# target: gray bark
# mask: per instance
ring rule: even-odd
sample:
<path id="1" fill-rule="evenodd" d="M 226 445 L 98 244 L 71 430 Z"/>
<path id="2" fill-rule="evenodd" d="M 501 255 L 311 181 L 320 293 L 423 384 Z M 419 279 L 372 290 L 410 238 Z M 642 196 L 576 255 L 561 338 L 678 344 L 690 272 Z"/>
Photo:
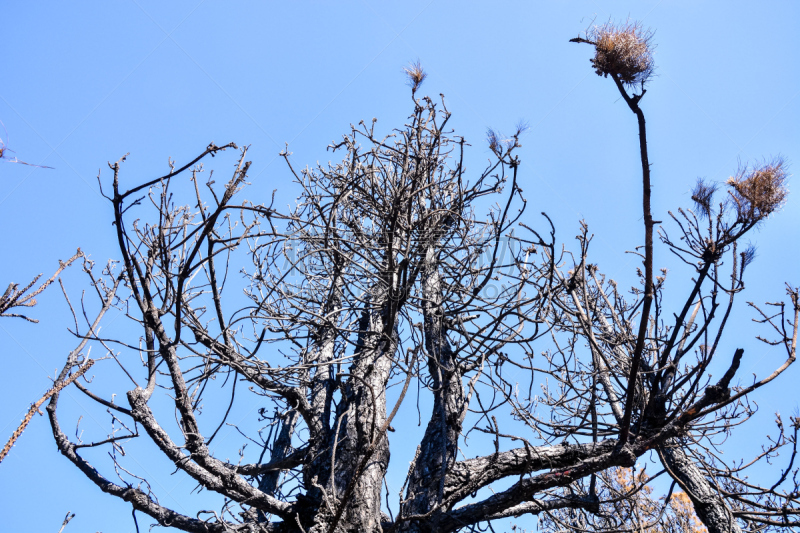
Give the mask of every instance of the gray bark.
<path id="1" fill-rule="evenodd" d="M 679 443 L 673 440 L 659 451 L 664 464 L 692 501 L 696 514 L 707 528 L 710 533 L 741 533 L 742 531 L 730 508 L 725 502 L 719 491 L 715 489 L 702 472 L 683 449 Z"/>
<path id="2" fill-rule="evenodd" d="M 426 255 L 422 277 L 423 289 L 422 294 L 423 326 L 428 363 L 434 397 L 434 404 L 425 433 L 410 469 L 407 489 L 399 518 L 401 525 L 399 532 L 425 532 L 438 530 L 438 513 L 432 520 L 428 513 L 442 504 L 448 471 L 454 465 L 464 418 L 466 414 L 466 404 L 461 372 L 447 337 L 442 300 L 442 282 L 439 272 L 439 265 L 434 248 L 430 248 Z M 417 521 L 412 517 L 425 517 Z"/>

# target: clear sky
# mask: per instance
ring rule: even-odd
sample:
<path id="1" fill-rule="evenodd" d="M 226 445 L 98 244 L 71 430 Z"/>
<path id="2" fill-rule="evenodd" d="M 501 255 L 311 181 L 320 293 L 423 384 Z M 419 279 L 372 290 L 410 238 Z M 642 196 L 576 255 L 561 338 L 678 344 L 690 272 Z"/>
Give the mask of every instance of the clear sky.
<path id="1" fill-rule="evenodd" d="M 485 140 L 486 127 L 509 130 L 522 118 L 532 126 L 523 140 L 521 184 L 529 203 L 529 221 L 541 210 L 553 216 L 562 240 L 571 246 L 580 219 L 586 219 L 596 236 L 597 263 L 614 278 L 632 284 L 635 262 L 623 252 L 640 244 L 638 156 L 635 121 L 610 80 L 596 77 L 590 66 L 591 47 L 567 43 L 594 22 L 635 18 L 655 30 L 657 71 L 641 104 L 648 119 L 655 219 L 667 221 L 667 210 L 689 205 L 689 191 L 697 177 L 723 181 L 742 163 L 782 153 L 796 174 L 800 159 L 800 47 L 797 43 L 800 3 L 793 1 L 636 1 L 462 2 L 439 0 L 392 2 L 240 2 L 123 0 L 98 2 L 2 2 L 3 74 L 0 78 L 0 119 L 5 124 L 4 141 L 20 160 L 55 167 L 53 171 L 0 161 L 0 283 L 24 283 L 40 272 L 50 273 L 79 247 L 99 263 L 117 257 L 110 205 L 99 194 L 96 174 L 109 183 L 107 163 L 131 152 L 122 177 L 129 185 L 164 174 L 169 156 L 181 164 L 202 151 L 209 142 L 251 144 L 251 186 L 247 194 L 256 202 L 267 201 L 275 188 L 279 204 L 290 202 L 296 192 L 278 153 L 287 142 L 297 167 L 327 160 L 326 146 L 360 120 L 376 117 L 386 131 L 401 124 L 412 108 L 401 68 L 417 58 L 430 75 L 420 92 L 445 95 L 456 132 L 472 144 L 469 159 L 476 171 L 490 155 Z M 129 506 L 104 495 L 57 452 L 46 419 L 37 417 L 0 468 L 0 506 L 4 531 L 57 531 L 68 509 L 78 514 L 66 531 L 132 532 Z M 0 394 L 0 439 L 6 440 L 28 407 L 46 390 L 74 344 L 65 331 L 72 321 L 57 285 L 47 291 L 31 314 L 42 321 L 35 326 L 13 318 L 0 320 L 0 351 L 4 372 Z M 783 281 L 800 284 L 800 197 L 791 194 L 787 205 L 752 237 L 760 252 L 748 276 L 748 301 L 774 301 L 784 297 Z M 728 342 L 748 348 L 740 376 L 770 371 L 781 356 L 753 342 L 744 304 L 733 317 L 743 325 Z M 796 413 L 796 367 L 770 392 L 756 397 L 769 423 L 773 412 Z M 191 484 L 155 486 L 169 507 L 190 498 Z M 74 268 L 64 281 L 74 299 L 86 285 Z M 656 264 L 672 266 L 673 261 L 657 251 Z M 84 425 L 108 422 L 87 415 Z M 151 520 L 139 517 L 144 531 Z"/>

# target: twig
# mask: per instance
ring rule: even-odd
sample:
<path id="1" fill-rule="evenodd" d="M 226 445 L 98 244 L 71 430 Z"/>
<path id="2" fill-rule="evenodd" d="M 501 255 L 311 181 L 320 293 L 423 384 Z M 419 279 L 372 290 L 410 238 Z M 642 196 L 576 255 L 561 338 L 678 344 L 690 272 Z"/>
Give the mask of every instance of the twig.
<path id="1" fill-rule="evenodd" d="M 64 380 L 60 382 L 55 383 L 53 387 L 49 390 L 35 403 L 31 407 L 23 420 L 19 426 L 15 431 L 0 453 L 0 464 L 8 454 L 16 441 L 21 435 L 31 420 L 35 413 L 39 412 L 41 405 L 49 399 L 52 395 L 57 393 L 70 384 L 87 371 L 93 364 L 95 360 L 89 359 L 73 374 Z"/>

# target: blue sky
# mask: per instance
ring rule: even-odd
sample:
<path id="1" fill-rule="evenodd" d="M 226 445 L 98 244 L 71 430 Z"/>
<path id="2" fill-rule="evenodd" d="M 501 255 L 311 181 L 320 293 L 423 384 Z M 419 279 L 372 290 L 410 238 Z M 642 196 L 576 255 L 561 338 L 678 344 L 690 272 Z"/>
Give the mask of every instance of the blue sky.
<path id="1" fill-rule="evenodd" d="M 296 192 L 278 154 L 287 142 L 297 167 L 327 160 L 326 146 L 360 120 L 376 117 L 385 131 L 402 124 L 411 107 L 401 68 L 418 59 L 430 75 L 420 92 L 446 97 L 456 131 L 472 144 L 468 161 L 476 171 L 490 155 L 485 140 L 486 127 L 510 131 L 521 118 L 532 126 L 523 140 L 521 178 L 531 217 L 544 210 L 554 219 L 563 241 L 570 245 L 582 218 L 596 235 L 597 263 L 616 280 L 631 280 L 636 263 L 624 252 L 639 244 L 641 230 L 635 121 L 610 80 L 598 78 L 589 66 L 590 47 L 567 43 L 596 20 L 636 18 L 655 30 L 657 74 L 641 104 L 647 116 L 657 220 L 667 220 L 667 211 L 689 203 L 689 191 L 697 177 L 723 181 L 742 163 L 782 153 L 795 173 L 800 160 L 800 49 L 796 42 L 800 6 L 797 2 L 579 1 L 469 3 L 440 0 L 396 2 L 139 2 L 10 2 L 3 6 L 3 71 L 0 81 L 0 117 L 8 133 L 4 140 L 20 160 L 55 167 L 53 171 L 0 161 L 0 283 L 26 282 L 36 274 L 51 272 L 79 246 L 100 264 L 117 255 L 109 205 L 99 194 L 96 175 L 109 179 L 107 163 L 131 152 L 122 177 L 131 185 L 164 173 L 169 157 L 180 163 L 189 160 L 211 142 L 251 144 L 251 186 L 247 193 L 255 202 L 266 201 L 276 188 L 278 204 L 290 203 Z M 66 531 L 132 531 L 128 506 L 105 496 L 57 453 L 45 419 L 37 417 L 0 468 L 0 503 L 7 531 L 56 531 L 68 509 L 78 514 Z M 32 315 L 42 320 L 38 326 L 7 318 L 0 322 L 0 347 L 5 373 L 0 395 L 0 438 L 6 439 L 32 401 L 48 389 L 49 378 L 75 344 L 64 331 L 72 320 L 56 285 L 46 292 Z M 747 301 L 774 301 L 783 297 L 783 281 L 800 284 L 800 198 L 790 194 L 788 204 L 752 237 L 759 255 L 749 274 Z M 752 342 L 746 306 L 739 306 L 731 344 L 748 348 L 741 376 L 771 370 L 780 356 Z M 775 410 L 790 414 L 798 408 L 792 385 L 800 376 L 796 367 L 774 388 L 757 398 L 769 422 Z M 85 281 L 74 270 L 63 277 L 71 295 L 78 299 Z M 656 264 L 673 266 L 672 260 L 657 251 Z M 189 483 L 176 490 L 176 496 L 188 494 Z"/>

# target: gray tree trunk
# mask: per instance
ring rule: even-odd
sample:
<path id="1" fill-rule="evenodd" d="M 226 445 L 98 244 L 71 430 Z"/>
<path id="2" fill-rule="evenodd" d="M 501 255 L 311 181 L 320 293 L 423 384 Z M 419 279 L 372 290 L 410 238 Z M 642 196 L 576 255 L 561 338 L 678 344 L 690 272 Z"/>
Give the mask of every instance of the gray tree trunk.
<path id="1" fill-rule="evenodd" d="M 319 508 L 309 531 L 315 533 L 328 533 L 333 526 L 337 532 L 382 533 L 381 493 L 383 481 L 389 462 L 389 444 L 382 427 L 386 419 L 386 388 L 397 343 L 393 333 L 395 320 L 388 295 L 377 289 L 371 309 L 363 312 L 360 328 L 361 333 L 353 363 L 348 370 L 350 377 L 342 393 L 342 398 L 337 407 L 327 442 L 315 443 L 314 448 L 320 452 L 320 458 L 312 463 L 305 473 L 305 483 L 316 490 Z M 334 470 L 331 480 L 331 464 Z"/>
<path id="2" fill-rule="evenodd" d="M 707 528 L 710 533 L 743 533 L 731 510 L 725 503 L 723 499 L 681 447 L 679 443 L 673 440 L 661 450 L 661 456 L 666 466 L 680 484 L 686 491 L 693 504 L 696 514 Z"/>
<path id="3" fill-rule="evenodd" d="M 455 462 L 462 425 L 465 414 L 465 396 L 462 383 L 462 376 L 447 338 L 442 303 L 442 284 L 434 249 L 430 248 L 427 254 L 425 268 L 423 272 L 423 307 L 425 346 L 434 395 L 433 411 L 411 467 L 404 503 L 401 509 L 401 517 L 423 517 L 442 501 L 445 484 L 445 474 Z M 438 530 L 435 521 L 423 519 L 404 522 L 400 532 L 430 532 Z"/>

